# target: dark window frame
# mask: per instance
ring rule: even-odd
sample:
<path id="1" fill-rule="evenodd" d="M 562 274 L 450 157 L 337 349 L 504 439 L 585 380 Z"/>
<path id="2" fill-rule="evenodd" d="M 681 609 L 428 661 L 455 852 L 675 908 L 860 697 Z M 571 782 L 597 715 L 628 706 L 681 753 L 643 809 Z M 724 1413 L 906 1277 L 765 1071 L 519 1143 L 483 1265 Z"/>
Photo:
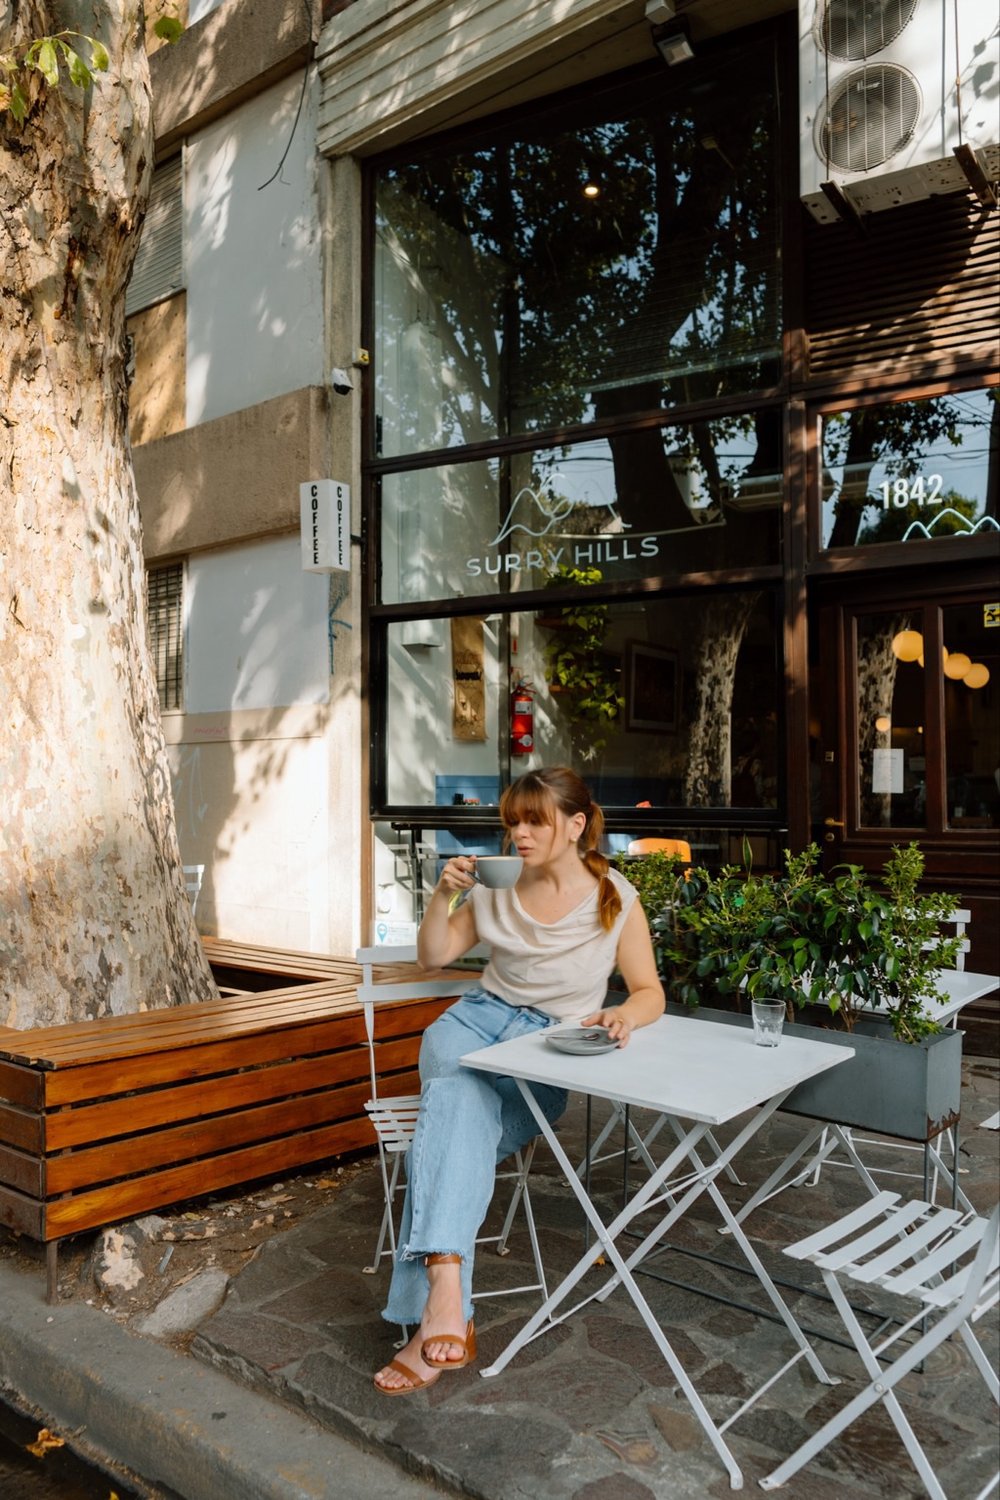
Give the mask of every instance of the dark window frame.
<path id="1" fill-rule="evenodd" d="M 579 598 L 579 591 L 536 590 L 401 604 L 378 603 L 381 544 L 381 481 L 385 475 L 516 454 L 761 410 L 787 407 L 795 352 L 786 337 L 778 381 L 753 392 L 673 406 L 634 410 L 623 416 L 496 437 L 480 443 L 439 447 L 386 457 L 379 453 L 375 392 L 366 382 L 362 408 L 365 628 L 362 669 L 366 687 L 370 756 L 368 811 L 373 820 L 409 829 L 466 828 L 496 824 L 476 808 L 390 803 L 387 798 L 387 658 L 389 625 L 410 619 L 431 620 L 485 614 L 509 614 Z M 374 345 L 375 186 L 378 173 L 398 162 L 414 163 L 460 146 L 464 152 L 516 138 L 527 117 L 539 124 L 593 123 L 603 98 L 616 94 L 629 80 L 655 78 L 664 85 L 682 89 L 685 80 L 665 78 L 659 62 L 618 73 L 544 101 L 506 112 L 477 126 L 473 124 L 368 159 L 362 182 L 364 287 L 361 338 L 368 348 Z M 778 667 L 782 671 L 783 588 L 788 568 L 780 563 L 757 568 L 719 569 L 603 584 L 587 594 L 596 604 L 631 598 L 669 598 L 705 588 L 763 587 L 775 593 Z M 780 837 L 788 830 L 784 790 L 775 809 L 706 808 L 642 809 L 606 806 L 609 829 L 652 832 L 669 819 L 671 826 L 758 830 Z M 740 38 L 770 36 L 782 97 L 794 100 L 795 37 L 786 16 L 746 28 Z M 795 159 L 791 122 L 775 145 L 780 180 L 787 183 L 789 162 Z M 781 276 L 777 289 L 781 320 L 787 334 L 797 288 Z M 779 201 L 779 244 L 790 241 L 789 222 L 798 206 L 784 190 Z M 784 703 L 779 700 L 778 772 L 780 788 L 786 787 Z M 505 758 L 500 748 L 501 785 L 513 778 L 523 768 Z M 783 550 L 788 555 L 790 499 L 787 492 L 782 506 Z M 733 44 L 729 36 L 705 50 L 721 52 Z"/>

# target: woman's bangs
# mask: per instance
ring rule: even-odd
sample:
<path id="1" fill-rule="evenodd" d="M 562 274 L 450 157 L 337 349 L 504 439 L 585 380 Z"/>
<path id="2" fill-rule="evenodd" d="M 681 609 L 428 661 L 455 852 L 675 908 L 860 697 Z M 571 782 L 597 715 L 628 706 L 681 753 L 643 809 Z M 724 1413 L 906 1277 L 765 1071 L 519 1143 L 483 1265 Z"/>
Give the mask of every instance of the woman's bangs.
<path id="1" fill-rule="evenodd" d="M 502 795 L 499 809 L 501 819 L 505 827 L 512 828 L 519 823 L 544 826 L 555 826 L 555 804 L 551 792 L 542 785 L 529 786 L 519 785 L 507 789 Z"/>

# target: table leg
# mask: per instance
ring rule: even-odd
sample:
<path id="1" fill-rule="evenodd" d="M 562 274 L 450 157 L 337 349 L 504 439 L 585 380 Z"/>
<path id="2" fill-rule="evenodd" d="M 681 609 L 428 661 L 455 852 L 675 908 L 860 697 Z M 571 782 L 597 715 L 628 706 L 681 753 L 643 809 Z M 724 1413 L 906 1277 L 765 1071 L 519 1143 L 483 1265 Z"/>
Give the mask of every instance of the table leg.
<path id="1" fill-rule="evenodd" d="M 934 1143 L 927 1141 L 924 1146 L 925 1161 L 924 1178 L 925 1182 L 924 1201 L 932 1201 L 929 1192 L 929 1171 L 932 1167 L 937 1175 L 939 1174 L 946 1190 L 950 1190 L 952 1206 L 968 1213 L 976 1213 L 975 1208 L 959 1184 L 959 1159 L 958 1130 L 956 1125 L 954 1144 L 953 1166 L 950 1170 Z"/>
<path id="2" fill-rule="evenodd" d="M 652 1312 L 614 1240 L 639 1212 L 657 1201 L 660 1185 L 688 1154 L 688 1141 L 680 1144 L 607 1227 L 589 1199 L 562 1146 L 524 1081 L 517 1079 L 518 1086 L 596 1234 L 605 1254 L 616 1270 L 611 1284 L 623 1283 L 659 1351 L 672 1372 L 729 1475 L 731 1489 L 742 1489 L 743 1477 L 740 1468 Z M 480 1372 L 485 1378 L 498 1374 L 523 1347 L 549 1328 L 564 1320 L 599 1294 L 592 1294 L 556 1319 L 552 1315 L 595 1262 L 602 1249 L 596 1246 L 588 1250 L 492 1365 Z M 689 1134 L 695 1144 L 709 1130 L 706 1124 L 695 1124 Z"/>
<path id="3" fill-rule="evenodd" d="M 46 1303 L 51 1304 L 58 1302 L 58 1254 L 59 1242 L 57 1238 L 46 1243 Z"/>
<path id="4" fill-rule="evenodd" d="M 861 1159 L 847 1134 L 837 1125 L 821 1121 L 814 1126 L 798 1145 L 789 1153 L 766 1181 L 739 1210 L 735 1217 L 738 1223 L 742 1223 L 761 1204 L 788 1188 L 801 1185 L 812 1172 L 817 1171 L 839 1146 L 845 1151 L 871 1195 L 876 1197 L 880 1190 Z M 829 1133 L 817 1154 L 794 1176 L 790 1176 L 794 1167 L 825 1132 Z"/>
<path id="5" fill-rule="evenodd" d="M 725 1163 L 760 1126 L 778 1104 L 768 1105 L 755 1116 L 716 1161 L 706 1168 L 696 1152 L 697 1141 L 691 1140 L 692 1132 L 686 1132 L 678 1119 L 667 1116 L 669 1122 L 683 1150 L 696 1169 L 696 1180 L 685 1194 L 629 1256 L 626 1264 L 630 1270 L 639 1265 L 701 1194 L 707 1192 L 720 1215 L 728 1233 L 732 1235 L 799 1350 L 821 1383 L 834 1385 L 839 1382 L 826 1372 L 815 1351 L 802 1332 L 788 1307 L 716 1185 L 715 1179 L 724 1168 Z M 614 1288 L 615 1277 L 597 1295 L 603 1301 Z"/>

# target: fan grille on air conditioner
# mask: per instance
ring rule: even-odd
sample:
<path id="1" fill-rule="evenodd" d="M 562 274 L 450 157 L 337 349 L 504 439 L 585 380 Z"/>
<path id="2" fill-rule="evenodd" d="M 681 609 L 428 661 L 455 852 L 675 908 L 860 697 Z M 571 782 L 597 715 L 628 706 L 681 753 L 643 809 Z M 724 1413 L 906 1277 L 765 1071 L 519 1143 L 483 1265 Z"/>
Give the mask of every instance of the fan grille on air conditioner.
<path id="1" fill-rule="evenodd" d="M 844 172 L 855 173 L 869 171 L 883 164 L 907 145 L 918 123 L 921 106 L 920 90 L 913 76 L 899 65 L 883 64 L 858 69 L 845 76 L 830 97 L 825 116 L 820 122 L 817 144 L 820 155 L 832 166 Z"/>
<path id="2" fill-rule="evenodd" d="M 822 15 L 821 34 L 823 48 L 831 57 L 846 61 L 863 61 L 893 42 L 911 19 L 920 0 L 829 0 Z"/>

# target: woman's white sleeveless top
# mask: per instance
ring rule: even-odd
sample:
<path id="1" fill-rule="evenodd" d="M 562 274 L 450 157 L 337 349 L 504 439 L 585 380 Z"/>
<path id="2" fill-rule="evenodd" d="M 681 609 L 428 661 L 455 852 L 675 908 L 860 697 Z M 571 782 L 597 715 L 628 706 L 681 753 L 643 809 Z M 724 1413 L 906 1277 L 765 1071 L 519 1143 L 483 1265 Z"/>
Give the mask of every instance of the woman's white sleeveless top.
<path id="1" fill-rule="evenodd" d="M 609 869 L 609 876 L 621 896 L 622 908 L 610 931 L 602 927 L 598 916 L 597 887 L 566 915 L 551 924 L 542 923 L 524 912 L 514 888 L 493 890 L 479 885 L 470 892 L 478 938 L 492 950 L 483 975 L 483 986 L 514 1006 L 530 1006 L 561 1020 L 579 1020 L 604 1007 L 608 980 L 615 967 L 617 949 L 622 927 L 637 898 L 636 890 L 617 870 Z"/>

